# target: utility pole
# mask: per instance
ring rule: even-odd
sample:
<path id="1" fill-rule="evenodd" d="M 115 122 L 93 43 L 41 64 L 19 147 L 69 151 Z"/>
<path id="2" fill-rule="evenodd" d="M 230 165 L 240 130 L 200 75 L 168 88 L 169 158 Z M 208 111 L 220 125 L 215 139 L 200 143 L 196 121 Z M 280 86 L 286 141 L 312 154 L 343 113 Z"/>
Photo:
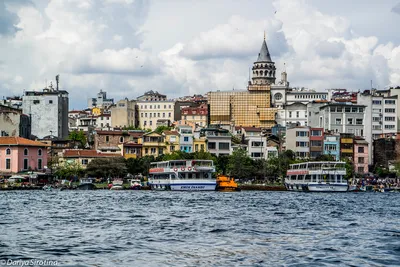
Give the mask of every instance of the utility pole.
<path id="1" fill-rule="evenodd" d="M 53 161 L 53 132 L 54 131 L 50 130 L 51 135 L 50 136 L 51 141 L 50 152 L 51 164 L 50 169 L 51 173 L 51 177 L 53 180 L 53 166 L 54 162 Z"/>

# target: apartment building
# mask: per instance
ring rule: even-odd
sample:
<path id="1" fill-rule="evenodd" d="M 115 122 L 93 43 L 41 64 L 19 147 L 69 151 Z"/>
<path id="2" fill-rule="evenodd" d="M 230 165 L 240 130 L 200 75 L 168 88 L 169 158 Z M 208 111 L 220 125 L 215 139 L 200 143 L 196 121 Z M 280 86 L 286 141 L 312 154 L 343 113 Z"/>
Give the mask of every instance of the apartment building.
<path id="1" fill-rule="evenodd" d="M 154 130 L 160 125 L 165 125 L 170 126 L 175 119 L 175 100 L 164 100 L 158 101 L 152 100 L 154 101 L 148 100 L 138 100 L 137 103 L 139 119 L 139 127 L 143 129 L 149 129 Z"/>
<path id="2" fill-rule="evenodd" d="M 298 126 L 296 127 L 290 128 L 286 130 L 286 150 L 292 150 L 295 154 L 297 158 L 309 158 L 310 156 L 310 127 L 302 126 Z"/>
<path id="3" fill-rule="evenodd" d="M 179 134 L 179 140 L 180 150 L 187 153 L 192 153 L 193 151 L 193 143 L 194 139 L 192 127 L 187 125 L 182 125 L 177 127 L 177 130 Z"/>
<path id="4" fill-rule="evenodd" d="M 368 173 L 368 155 L 369 151 L 368 146 L 369 148 L 368 142 L 364 139 L 356 137 L 354 141 L 354 157 L 353 161 L 354 165 L 354 172 L 360 174 L 364 174 Z"/>
<path id="5" fill-rule="evenodd" d="M 322 155 L 324 151 L 324 133 L 323 128 L 310 128 L 310 158 L 316 158 Z"/>
<path id="6" fill-rule="evenodd" d="M 186 121 L 191 122 L 197 125 L 202 127 L 206 127 L 207 125 L 208 109 L 206 104 L 203 104 L 197 107 L 188 107 L 182 108 L 181 113 L 182 119 Z"/>
<path id="7" fill-rule="evenodd" d="M 341 160 L 340 159 L 340 135 L 338 134 L 331 134 L 327 133 L 329 134 L 324 134 L 324 151 L 323 149 L 325 155 L 330 155 L 337 161 Z"/>
<path id="8" fill-rule="evenodd" d="M 134 100 L 129 100 L 126 98 L 119 101 L 114 105 L 110 108 L 111 112 L 111 126 L 113 127 L 117 127 L 121 128 L 126 127 L 137 127 L 138 125 L 138 121 L 136 101 Z"/>
<path id="9" fill-rule="evenodd" d="M 205 128 L 201 130 L 201 136 L 202 136 L 206 137 L 207 141 L 207 151 L 217 156 L 222 155 L 230 155 L 231 153 L 231 135 L 228 130 L 217 128 Z"/>

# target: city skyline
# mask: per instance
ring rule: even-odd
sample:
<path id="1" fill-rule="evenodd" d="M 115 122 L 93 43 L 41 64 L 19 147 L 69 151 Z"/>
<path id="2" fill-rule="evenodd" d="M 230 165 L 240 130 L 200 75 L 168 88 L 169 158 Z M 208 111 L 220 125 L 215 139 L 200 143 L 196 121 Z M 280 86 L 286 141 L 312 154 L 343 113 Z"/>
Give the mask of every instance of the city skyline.
<path id="1" fill-rule="evenodd" d="M 232 3 L 228 1 L 209 2 L 153 1 L 106 0 L 102 1 L 7 1 L 0 4 L 0 10 L 4 22 L 0 27 L 0 91 L 3 96 L 22 95 L 23 90 L 41 90 L 59 74 L 61 89 L 70 92 L 70 109 L 85 107 L 87 98 L 92 97 L 101 89 L 117 100 L 127 97 L 133 99 L 149 90 L 155 90 L 172 97 L 197 94 L 216 90 L 245 89 L 249 75 L 248 70 L 256 59 L 265 33 L 272 60 L 276 62 L 277 76 L 285 67 L 292 86 L 313 88 L 319 91 L 329 88 L 368 89 L 372 80 L 373 86 L 380 88 L 391 85 L 400 85 L 400 37 L 396 34 L 394 25 L 400 21 L 400 4 L 396 1 L 385 1 L 381 3 L 366 3 L 362 1 L 327 3 L 297 0 L 283 1 L 255 1 L 250 3 L 243 1 Z"/>

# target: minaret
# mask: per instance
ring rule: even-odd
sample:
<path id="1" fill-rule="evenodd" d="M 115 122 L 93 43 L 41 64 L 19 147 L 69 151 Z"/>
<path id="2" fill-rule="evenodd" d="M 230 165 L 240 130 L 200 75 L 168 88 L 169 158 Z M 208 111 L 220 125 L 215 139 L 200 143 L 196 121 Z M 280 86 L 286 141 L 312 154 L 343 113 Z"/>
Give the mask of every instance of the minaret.
<path id="1" fill-rule="evenodd" d="M 252 84 L 255 85 L 267 85 L 274 84 L 275 82 L 275 73 L 276 69 L 275 64 L 271 59 L 271 57 L 266 43 L 265 36 L 265 31 L 264 34 L 264 38 L 261 49 L 256 62 L 254 62 L 252 70 Z"/>

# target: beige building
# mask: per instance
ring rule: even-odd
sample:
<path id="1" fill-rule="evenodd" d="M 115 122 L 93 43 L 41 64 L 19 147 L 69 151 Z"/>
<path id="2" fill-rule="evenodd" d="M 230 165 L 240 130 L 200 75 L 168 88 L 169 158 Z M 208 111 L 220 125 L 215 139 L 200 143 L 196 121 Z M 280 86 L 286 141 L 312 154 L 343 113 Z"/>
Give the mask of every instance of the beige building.
<path id="1" fill-rule="evenodd" d="M 112 127 L 137 127 L 138 123 L 137 122 L 136 101 L 134 100 L 128 100 L 126 97 L 125 99 L 118 101 L 111 109 L 111 119 Z"/>
<path id="2" fill-rule="evenodd" d="M 202 105 L 197 107 L 190 107 L 182 108 L 181 112 L 183 120 L 191 122 L 201 127 L 206 127 L 207 123 L 208 109 L 206 103 Z"/>
<path id="3" fill-rule="evenodd" d="M 139 127 L 143 129 L 149 129 L 154 130 L 160 125 L 165 125 L 170 126 L 175 119 L 175 101 L 171 100 L 159 101 L 149 101 L 143 100 L 145 101 L 137 101 L 139 122 Z"/>
<path id="4" fill-rule="evenodd" d="M 231 125 L 269 128 L 275 125 L 275 116 L 277 109 L 271 107 L 271 86 L 275 81 L 275 66 L 271 59 L 266 43 L 264 38 L 261 50 L 256 61 L 253 66 L 252 71 L 253 75 L 252 79 L 249 83 L 247 90 L 220 91 L 208 93 L 208 99 L 210 118 L 209 124 Z"/>

